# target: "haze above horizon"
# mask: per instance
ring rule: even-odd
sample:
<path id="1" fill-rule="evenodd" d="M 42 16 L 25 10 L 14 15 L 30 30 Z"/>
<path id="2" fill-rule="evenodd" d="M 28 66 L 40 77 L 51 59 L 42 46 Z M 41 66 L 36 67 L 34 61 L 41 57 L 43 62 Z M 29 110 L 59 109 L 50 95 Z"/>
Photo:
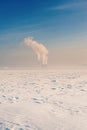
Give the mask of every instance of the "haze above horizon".
<path id="1" fill-rule="evenodd" d="M 0 65 L 1 67 L 8 66 L 32 66 L 39 65 L 33 52 L 33 51 L 22 44 L 21 43 L 24 39 L 25 38 L 30 37 L 34 37 L 35 40 L 40 43 L 44 45 L 48 48 L 49 52 L 48 61 L 48 65 L 79 65 L 87 65 L 87 1 L 85 0 L 53 0 L 31 0 L 20 0 L 22 1 L 16 0 L 1 0 L 0 3 Z"/>

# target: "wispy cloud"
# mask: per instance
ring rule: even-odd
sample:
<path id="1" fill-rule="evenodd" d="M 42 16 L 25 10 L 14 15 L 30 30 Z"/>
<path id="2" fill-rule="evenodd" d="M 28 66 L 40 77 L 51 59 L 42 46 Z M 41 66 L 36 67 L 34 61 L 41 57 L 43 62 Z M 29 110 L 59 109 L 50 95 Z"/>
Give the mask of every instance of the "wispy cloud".
<path id="1" fill-rule="evenodd" d="M 62 5 L 56 6 L 50 9 L 53 10 L 61 10 L 74 9 L 82 9 L 80 8 L 84 9 L 82 8 L 87 8 L 87 2 L 80 2 L 76 3 L 71 3 Z"/>

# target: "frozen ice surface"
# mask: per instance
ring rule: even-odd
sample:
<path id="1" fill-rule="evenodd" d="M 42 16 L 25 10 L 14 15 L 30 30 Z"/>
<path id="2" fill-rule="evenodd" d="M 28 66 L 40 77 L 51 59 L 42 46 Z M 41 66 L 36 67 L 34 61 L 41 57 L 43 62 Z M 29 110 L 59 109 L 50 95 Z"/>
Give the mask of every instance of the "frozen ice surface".
<path id="1" fill-rule="evenodd" d="M 57 70 L 0 70 L 0 130 L 87 130 L 87 70 L 59 70 L 55 69 Z"/>

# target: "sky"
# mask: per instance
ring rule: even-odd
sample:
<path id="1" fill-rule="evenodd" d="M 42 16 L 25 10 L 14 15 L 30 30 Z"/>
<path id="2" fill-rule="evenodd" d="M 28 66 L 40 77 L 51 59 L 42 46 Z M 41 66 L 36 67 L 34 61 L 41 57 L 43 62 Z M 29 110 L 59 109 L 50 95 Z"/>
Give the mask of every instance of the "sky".
<path id="1" fill-rule="evenodd" d="M 24 39 L 28 37 L 33 37 L 37 42 L 41 43 L 47 47 L 49 51 L 49 54 L 48 65 L 66 65 L 64 64 L 73 65 L 87 65 L 87 0 L 0 0 L 0 67 L 19 66 L 17 67 L 26 66 L 33 66 L 38 65 L 38 63 L 35 55 L 30 48 L 26 47 L 25 45 L 21 44 Z"/>

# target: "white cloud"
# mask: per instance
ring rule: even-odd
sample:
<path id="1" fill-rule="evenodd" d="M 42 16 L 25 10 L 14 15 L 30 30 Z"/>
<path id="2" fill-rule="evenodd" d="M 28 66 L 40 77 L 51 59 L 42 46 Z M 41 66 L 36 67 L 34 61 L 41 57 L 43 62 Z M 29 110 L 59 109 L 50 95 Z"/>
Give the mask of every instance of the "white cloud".
<path id="1" fill-rule="evenodd" d="M 77 3 L 71 3 L 62 5 L 56 6 L 50 9 L 53 10 L 62 10 L 73 9 L 77 8 L 75 9 L 80 8 L 87 8 L 87 2 L 81 2 Z"/>

